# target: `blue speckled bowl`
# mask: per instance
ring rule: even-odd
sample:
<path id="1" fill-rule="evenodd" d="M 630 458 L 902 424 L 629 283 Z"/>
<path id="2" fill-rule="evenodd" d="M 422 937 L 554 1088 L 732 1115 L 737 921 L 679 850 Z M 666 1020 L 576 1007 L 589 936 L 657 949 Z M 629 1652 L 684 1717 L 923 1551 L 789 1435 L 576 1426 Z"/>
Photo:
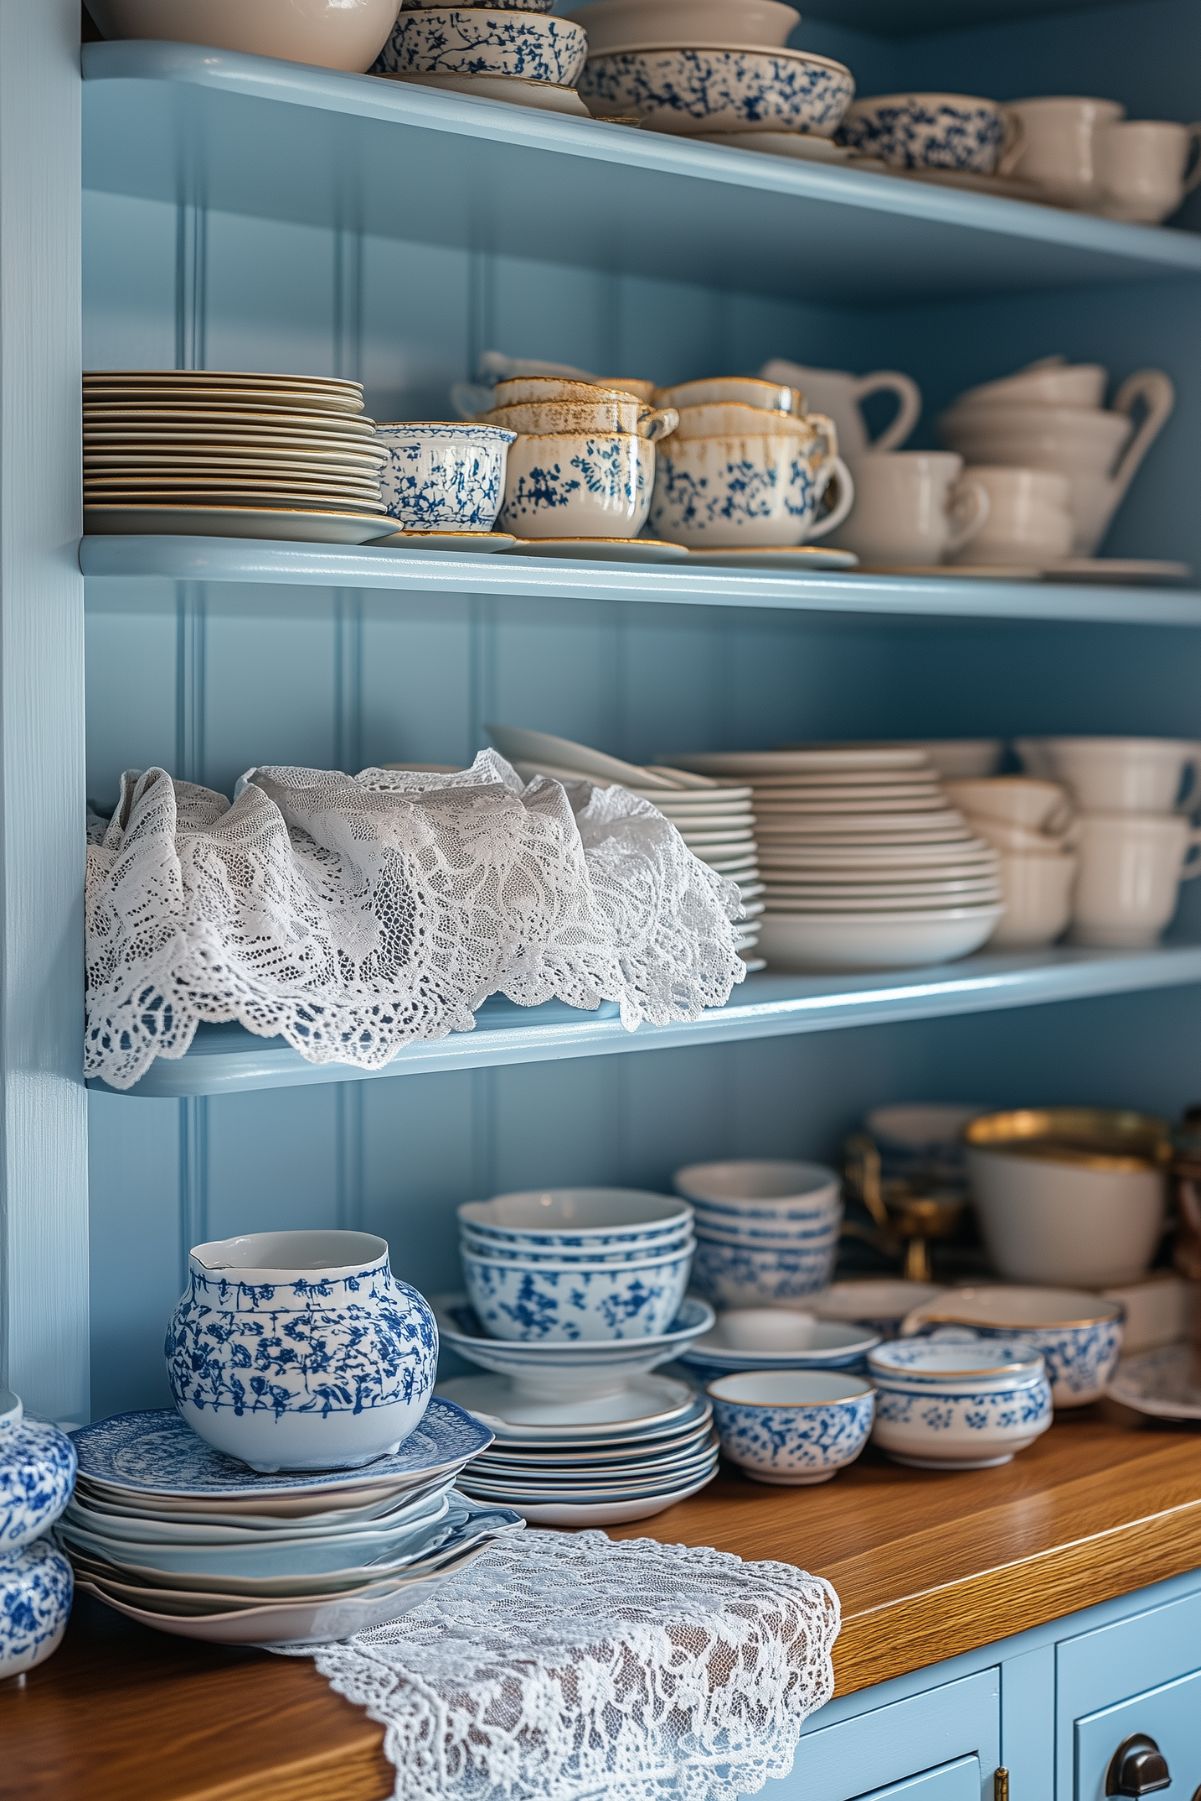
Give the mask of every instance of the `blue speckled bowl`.
<path id="1" fill-rule="evenodd" d="M 869 1439 L 875 1411 L 875 1395 L 870 1385 L 857 1377 L 839 1373 L 810 1371 L 761 1371 L 722 1376 L 707 1386 L 723 1453 L 755 1481 L 780 1485 L 812 1485 L 828 1480 L 860 1455 Z"/>

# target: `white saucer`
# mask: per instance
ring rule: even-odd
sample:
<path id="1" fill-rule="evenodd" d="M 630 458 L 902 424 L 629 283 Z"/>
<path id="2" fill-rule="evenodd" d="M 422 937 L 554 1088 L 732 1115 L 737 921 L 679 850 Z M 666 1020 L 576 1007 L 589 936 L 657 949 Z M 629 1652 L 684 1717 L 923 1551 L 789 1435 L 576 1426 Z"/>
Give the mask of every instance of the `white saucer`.
<path id="1" fill-rule="evenodd" d="M 1157 559 L 1071 558 L 1046 567 L 1043 573 L 1049 580 L 1128 584 L 1187 581 L 1194 575 L 1191 566 L 1182 562 Z"/>
<path id="2" fill-rule="evenodd" d="M 517 545 L 518 540 L 510 534 L 497 531 L 486 532 L 478 531 L 459 532 L 427 530 L 397 530 L 376 542 L 391 549 L 400 549 L 472 552 L 490 552 L 507 551 Z"/>
<path id="3" fill-rule="evenodd" d="M 861 563 L 859 571 L 863 575 L 915 578 L 954 578 L 1013 581 L 1038 580 L 1044 572 L 1041 568 L 1028 565 L 981 565 L 959 564 L 919 565 L 878 565 Z"/>
<path id="4" fill-rule="evenodd" d="M 780 547 L 749 547 L 693 549 L 688 552 L 689 560 L 703 565 L 779 570 L 786 570 L 791 573 L 804 573 L 817 570 L 848 570 L 858 567 L 859 558 L 850 551 L 814 546 Z"/>
<path id="5" fill-rule="evenodd" d="M 591 1504 L 551 1503 L 528 1505 L 511 1504 L 513 1511 L 521 1513 L 529 1523 L 546 1526 L 579 1527 L 614 1525 L 639 1521 L 653 1517 L 699 1492 L 711 1481 L 716 1473 L 715 1469 L 684 1488 L 668 1494 L 624 1501 L 603 1501 Z"/>
<path id="6" fill-rule="evenodd" d="M 888 173 L 907 179 L 929 182 L 992 196 L 1046 204 L 1046 197 L 1035 183 L 1016 176 L 988 175 L 972 171 L 933 168 L 917 169 L 900 169 L 883 165 Z"/>
<path id="7" fill-rule="evenodd" d="M 619 1391 L 589 1399 L 547 1400 L 523 1394 L 509 1378 L 490 1374 L 457 1378 L 439 1385 L 437 1395 L 462 1407 L 508 1440 L 575 1440 L 636 1437 L 660 1432 L 689 1416 L 697 1397 L 685 1382 L 651 1374 L 628 1380 Z"/>
<path id="8" fill-rule="evenodd" d="M 488 100 L 503 102 L 591 119 L 592 115 L 574 87 L 511 76 L 461 73 L 388 73 L 383 74 L 384 79 L 450 90 Z"/>
<path id="9" fill-rule="evenodd" d="M 1108 1387 L 1109 1397 L 1136 1411 L 1152 1417 L 1182 1421 L 1201 1422 L 1201 1351 L 1191 1343 L 1177 1343 L 1122 1359 Z"/>
<path id="10" fill-rule="evenodd" d="M 650 538 L 616 538 L 565 537 L 534 540 L 515 540 L 521 554 L 581 560 L 629 563 L 683 561 L 690 555 L 685 546 Z"/>
<path id="11" fill-rule="evenodd" d="M 829 139 L 806 134 L 781 131 L 722 131 L 696 134 L 696 140 L 812 162 L 844 163 L 850 155 L 848 148 Z"/>
<path id="12" fill-rule="evenodd" d="M 357 545 L 378 540 L 387 521 L 381 516 L 331 511 L 270 508 L 203 506 L 178 507 L 167 503 L 137 506 L 91 505 L 84 509 L 84 529 L 86 533 L 134 535 L 149 534 L 192 535 Z"/>

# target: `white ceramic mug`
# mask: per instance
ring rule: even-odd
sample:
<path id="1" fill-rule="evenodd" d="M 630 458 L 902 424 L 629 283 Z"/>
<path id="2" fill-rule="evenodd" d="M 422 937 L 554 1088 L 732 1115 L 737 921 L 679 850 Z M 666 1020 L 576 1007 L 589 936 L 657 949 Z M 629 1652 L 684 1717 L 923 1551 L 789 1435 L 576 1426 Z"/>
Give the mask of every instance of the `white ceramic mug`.
<path id="1" fill-rule="evenodd" d="M 1049 945 L 1063 935 L 1072 919 L 1074 887 L 1078 869 L 1078 857 L 1070 852 L 1058 852 L 1054 855 L 1002 852 L 1000 859 L 1000 875 L 1005 911 L 989 943 L 995 948 L 1036 948 Z"/>
<path id="2" fill-rule="evenodd" d="M 963 548 L 980 531 L 988 518 L 988 497 L 979 484 L 963 479 L 963 459 L 951 453 L 903 452 L 871 452 L 852 461 L 857 505 L 842 533 L 841 542 L 869 564 L 907 566 L 936 564 Z"/>
<path id="3" fill-rule="evenodd" d="M 1176 910 L 1180 884 L 1201 874 L 1201 846 L 1201 830 L 1181 816 L 1156 817 L 1098 813 L 1082 815 L 1078 846 L 1079 872 L 1073 911 L 1073 939 L 1082 944 L 1136 948 L 1156 943 Z"/>
<path id="4" fill-rule="evenodd" d="M 1160 739 L 1059 737 L 1017 740 L 1016 749 L 1024 765 L 1037 775 L 1066 784 L 1082 812 L 1169 816 L 1174 813 L 1195 811 L 1201 798 L 1201 743 Z"/>
<path id="5" fill-rule="evenodd" d="M 1086 207 L 1097 199 L 1099 191 L 1096 149 L 1099 130 L 1124 117 L 1124 107 L 1115 101 L 1084 97 L 1047 97 L 1017 101 L 1010 106 L 1021 122 L 1023 134 L 1013 172 L 1034 183 L 1046 198 L 1071 206 Z"/>
<path id="6" fill-rule="evenodd" d="M 1159 223 L 1178 210 L 1186 195 L 1201 182 L 1201 124 L 1186 126 L 1164 121 L 1129 121 L 1109 125 L 1097 135 L 1097 177 L 1100 207 L 1108 216 L 1134 222 Z"/>
<path id="7" fill-rule="evenodd" d="M 943 788 L 949 799 L 964 813 L 975 819 L 990 819 L 1052 836 L 1059 836 L 1072 824 L 1073 810 L 1065 789 L 1061 785 L 1044 779 L 1018 776 L 1000 776 L 988 778 L 944 781 Z"/>
<path id="8" fill-rule="evenodd" d="M 1045 566 L 1069 556 L 1074 538 L 1071 485 L 1067 477 L 1046 470 L 986 465 L 969 465 L 964 475 L 984 488 L 989 500 L 988 519 L 968 550 L 952 554 L 952 561 L 966 556 L 972 562 Z"/>
<path id="9" fill-rule="evenodd" d="M 894 371 L 877 371 L 860 377 L 846 372 L 801 366 L 779 358 L 764 365 L 761 378 L 802 389 L 808 406 L 834 419 L 841 453 L 849 458 L 872 452 L 894 451 L 910 437 L 921 413 L 921 392 L 909 375 Z M 870 442 L 861 407 L 871 396 L 890 392 L 897 401 L 896 413 L 887 427 Z"/>

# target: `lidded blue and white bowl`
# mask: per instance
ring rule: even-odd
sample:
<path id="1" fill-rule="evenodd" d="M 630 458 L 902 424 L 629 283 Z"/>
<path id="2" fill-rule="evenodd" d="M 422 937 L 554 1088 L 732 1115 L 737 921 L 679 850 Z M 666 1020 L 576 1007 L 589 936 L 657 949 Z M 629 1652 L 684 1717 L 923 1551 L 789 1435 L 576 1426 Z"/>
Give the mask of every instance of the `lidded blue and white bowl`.
<path id="1" fill-rule="evenodd" d="M 873 1440 L 895 1460 L 921 1469 L 980 1469 L 1002 1464 L 1033 1443 L 1050 1426 L 1052 1414 L 1051 1390 L 1042 1356 L 1028 1341 L 1020 1338 L 965 1343 L 915 1339 L 885 1342 L 868 1354 L 868 1370 L 879 1394 Z"/>
<path id="2" fill-rule="evenodd" d="M 811 1485 L 828 1480 L 862 1453 L 871 1430 L 877 1400 L 869 1383 L 848 1373 L 819 1371 L 756 1371 L 722 1376 L 707 1386 L 723 1454 L 755 1481 L 783 1485 Z"/>
<path id="3" fill-rule="evenodd" d="M 71 1495 L 76 1471 L 76 1449 L 67 1435 L 51 1423 L 26 1418 L 19 1398 L 9 1390 L 0 1389 L 0 1557 L 18 1550 L 48 1530 L 64 1510 Z"/>
<path id="4" fill-rule="evenodd" d="M 942 1342 L 1004 1340 L 1018 1334 L 1043 1355 L 1051 1385 L 1056 1409 L 1082 1406 L 1101 1398 L 1118 1363 L 1124 1333 L 1125 1309 L 1120 1303 L 1089 1291 L 1006 1284 L 950 1289 L 909 1313 L 901 1330 L 907 1336 L 923 1334 Z"/>
<path id="5" fill-rule="evenodd" d="M 189 1257 L 189 1283 L 168 1328 L 165 1350 L 172 1393 L 182 1418 L 214 1448 L 260 1471 L 353 1469 L 396 1450 L 418 1426 L 430 1401 L 437 1363 L 438 1335 L 432 1311 L 420 1293 L 391 1274 L 386 1241 L 368 1233 L 316 1230 L 254 1234 L 195 1246 Z"/>
<path id="6" fill-rule="evenodd" d="M 504 493 L 508 451 L 516 434 L 498 426 L 455 422 L 379 423 L 375 437 L 389 455 L 379 472 L 381 494 L 388 513 L 403 529 L 414 531 L 488 532 L 493 529 Z"/>

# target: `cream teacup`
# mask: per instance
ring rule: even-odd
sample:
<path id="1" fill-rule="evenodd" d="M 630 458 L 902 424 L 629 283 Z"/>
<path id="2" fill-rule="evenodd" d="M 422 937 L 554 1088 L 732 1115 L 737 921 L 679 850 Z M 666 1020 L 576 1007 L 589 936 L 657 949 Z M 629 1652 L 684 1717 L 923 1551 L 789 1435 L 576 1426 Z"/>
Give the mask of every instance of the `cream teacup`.
<path id="1" fill-rule="evenodd" d="M 635 538 L 646 524 L 655 477 L 656 445 L 643 436 L 612 433 L 520 434 L 510 447 L 503 500 L 498 521 L 501 529 L 525 538 L 572 537 Z"/>
<path id="2" fill-rule="evenodd" d="M 1051 944 L 1065 932 L 1071 920 L 1073 893 L 1079 858 L 1071 852 L 1058 852 L 1052 855 L 1002 851 L 999 866 L 1005 912 L 989 943 L 995 948 L 1035 948 Z"/>
<path id="3" fill-rule="evenodd" d="M 1013 102 L 1011 110 L 1021 122 L 1022 138 L 1013 171 L 1036 185 L 1048 199 L 1083 208 L 1096 200 L 1099 190 L 1096 149 L 1099 130 L 1124 117 L 1124 107 L 1116 101 L 1084 97 L 1046 97 Z"/>
<path id="4" fill-rule="evenodd" d="M 806 429 L 771 430 L 753 435 L 681 439 L 678 433 L 666 439 L 661 447 L 651 509 L 653 535 L 694 548 L 791 547 L 826 536 L 845 520 L 855 497 L 854 481 L 841 458 L 832 455 L 826 433 L 809 421 Z M 835 505 L 822 512 L 830 487 L 837 488 Z"/>
<path id="5" fill-rule="evenodd" d="M 668 414 L 676 420 L 675 435 L 679 441 L 718 437 L 756 436 L 764 433 L 810 437 L 815 430 L 821 433 L 830 450 L 838 449 L 836 432 L 832 421 L 820 414 L 794 414 L 770 413 L 738 400 L 686 405 L 678 410 L 668 408 Z"/>
<path id="6" fill-rule="evenodd" d="M 1061 836 L 1071 824 L 1073 811 L 1065 789 L 1052 781 L 1020 776 L 997 776 L 989 778 L 943 781 L 943 789 L 953 803 L 974 820 L 989 819 L 1053 837 Z"/>
<path id="7" fill-rule="evenodd" d="M 870 565 L 935 565 L 967 545 L 983 527 L 988 517 L 988 496 L 980 485 L 962 478 L 963 462 L 957 454 L 908 452 L 869 453 L 852 463 L 857 495 L 855 511 L 842 535 L 842 542 Z"/>
<path id="8" fill-rule="evenodd" d="M 1074 905 L 1072 936 L 1077 942 L 1099 946 L 1140 947 L 1156 942 L 1176 911 L 1180 884 L 1201 874 L 1201 831 L 1181 816 L 1156 817 L 1098 813 L 1081 816 L 1078 847 L 1079 873 Z"/>
<path id="9" fill-rule="evenodd" d="M 964 473 L 988 493 L 989 507 L 987 522 L 966 551 L 955 552 L 950 560 L 965 556 L 973 562 L 1043 566 L 1069 557 L 1074 537 L 1074 521 L 1071 509 L 1072 487 L 1067 477 L 1042 469 L 971 464 Z"/>
<path id="10" fill-rule="evenodd" d="M 1172 215 L 1201 180 L 1201 124 L 1186 126 L 1164 121 L 1129 121 L 1108 125 L 1097 137 L 1097 178 L 1101 208 L 1108 216 L 1134 222 L 1158 223 Z"/>
<path id="11" fill-rule="evenodd" d="M 966 816 L 975 835 L 1001 852 L 1042 856 L 1058 856 L 1075 841 L 1078 831 L 1078 823 L 1074 821 L 1064 832 L 1057 834 L 1039 832 L 1023 826 L 977 814 Z"/>
<path id="12" fill-rule="evenodd" d="M 520 434 L 611 432 L 636 435 L 655 441 L 673 431 L 677 427 L 679 416 L 673 409 L 655 410 L 635 398 L 614 396 L 593 401 L 564 400 L 500 404 L 481 416 L 482 422 L 502 427 Z"/>
<path id="13" fill-rule="evenodd" d="M 1018 740 L 1016 747 L 1023 764 L 1037 775 L 1064 783 L 1082 811 L 1093 813 L 1164 815 L 1195 810 L 1201 797 L 1201 743 L 1162 739 L 1060 737 Z"/>

